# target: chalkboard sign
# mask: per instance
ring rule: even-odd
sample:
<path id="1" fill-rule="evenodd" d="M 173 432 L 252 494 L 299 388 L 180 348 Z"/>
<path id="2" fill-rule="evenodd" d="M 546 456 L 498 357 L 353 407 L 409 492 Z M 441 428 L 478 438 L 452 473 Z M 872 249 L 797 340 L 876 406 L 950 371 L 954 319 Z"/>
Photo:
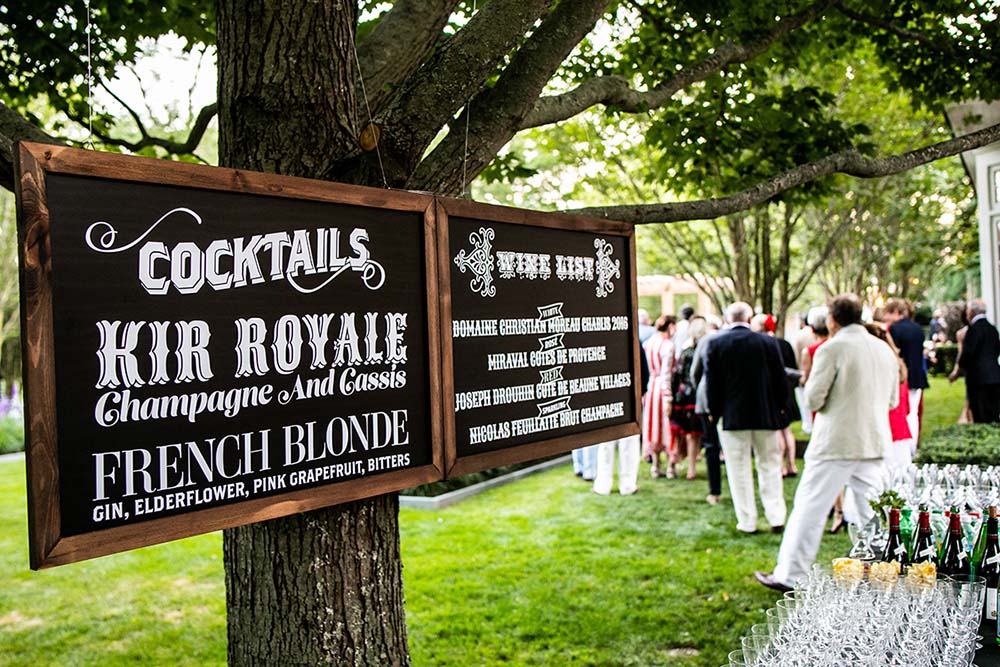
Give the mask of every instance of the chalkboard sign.
<path id="1" fill-rule="evenodd" d="M 449 477 L 545 456 L 638 432 L 640 397 L 638 382 L 638 343 L 635 321 L 634 237 L 631 225 L 553 214 L 543 214 L 454 200 L 438 200 L 439 259 L 443 290 L 450 298 L 442 302 L 445 395 L 446 467 Z"/>
<path id="2" fill-rule="evenodd" d="M 20 145 L 19 182 L 24 357 L 28 406 L 27 453 L 32 568 L 49 566 L 405 488 L 442 478 L 434 200 L 426 196 L 44 146 Z"/>

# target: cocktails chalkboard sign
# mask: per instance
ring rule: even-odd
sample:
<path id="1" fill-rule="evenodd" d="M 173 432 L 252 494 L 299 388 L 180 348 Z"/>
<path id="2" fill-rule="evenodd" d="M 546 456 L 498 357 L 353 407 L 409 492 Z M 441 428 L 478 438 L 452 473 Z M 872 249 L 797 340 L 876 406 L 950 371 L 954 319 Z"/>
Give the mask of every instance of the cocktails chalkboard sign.
<path id="1" fill-rule="evenodd" d="M 543 214 L 454 200 L 438 200 L 439 269 L 444 293 L 451 297 L 442 302 L 445 396 L 446 466 L 449 477 L 540 457 L 636 433 L 641 396 L 637 382 L 639 349 L 635 323 L 634 235 L 630 225 L 555 214 Z"/>
<path id="2" fill-rule="evenodd" d="M 389 492 L 473 471 L 539 458 L 639 432 L 639 351 L 635 328 L 635 251 L 632 225 L 557 214 L 545 214 L 424 195 L 22 143 L 18 149 L 18 203 L 31 567 L 47 567 Z"/>
<path id="3" fill-rule="evenodd" d="M 433 197 L 36 145 L 21 145 L 19 182 L 24 357 L 28 406 L 27 453 L 32 568 L 49 566 L 405 488 L 442 478 L 438 322 Z"/>

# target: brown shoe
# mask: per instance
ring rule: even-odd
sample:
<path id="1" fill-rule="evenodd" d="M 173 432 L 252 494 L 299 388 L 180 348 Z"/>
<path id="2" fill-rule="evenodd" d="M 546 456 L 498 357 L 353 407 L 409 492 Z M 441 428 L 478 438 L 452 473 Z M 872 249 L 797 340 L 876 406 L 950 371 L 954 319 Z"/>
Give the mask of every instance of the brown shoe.
<path id="1" fill-rule="evenodd" d="M 779 592 L 784 593 L 792 590 L 792 588 L 778 581 L 774 578 L 772 573 L 756 571 L 754 576 L 758 582 L 764 586 Z"/>
<path id="2" fill-rule="evenodd" d="M 777 526 L 772 526 L 771 528 L 771 532 L 775 534 L 783 534 L 784 530 L 784 525 L 781 525 Z"/>

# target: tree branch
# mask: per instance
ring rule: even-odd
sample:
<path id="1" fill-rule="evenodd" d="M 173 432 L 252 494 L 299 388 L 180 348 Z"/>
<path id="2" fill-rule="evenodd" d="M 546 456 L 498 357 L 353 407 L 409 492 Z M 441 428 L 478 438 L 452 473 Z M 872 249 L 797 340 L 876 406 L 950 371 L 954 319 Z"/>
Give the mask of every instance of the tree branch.
<path id="1" fill-rule="evenodd" d="M 808 182 L 836 173 L 840 173 L 861 178 L 876 178 L 900 173 L 921 165 L 1000 141 L 1000 123 L 978 131 L 902 154 L 881 158 L 866 158 L 854 149 L 842 151 L 813 162 L 804 164 L 742 191 L 725 197 L 686 202 L 583 208 L 569 212 L 639 224 L 672 222 L 684 220 L 710 219 L 751 208 L 783 192 Z"/>
<path id="2" fill-rule="evenodd" d="M 734 267 L 730 258 L 730 254 L 726 252 L 726 245 L 723 236 L 721 227 L 719 225 L 717 218 L 713 218 L 711 222 L 716 238 L 719 244 L 720 251 L 724 258 L 724 265 L 725 275 L 731 276 L 735 275 Z"/>
<path id="3" fill-rule="evenodd" d="M 116 101 L 122 106 L 133 120 L 143 139 L 149 138 L 149 135 L 139 114 L 119 96 L 102 80 L 99 85 Z M 140 87 L 143 93 L 145 99 L 145 91 Z M 149 106 L 146 102 L 147 111 L 149 111 Z M 139 79 L 138 74 L 132 73 Z M 78 122 L 83 122 L 82 119 L 78 119 Z"/>
<path id="4" fill-rule="evenodd" d="M 358 46 L 357 53 L 371 111 L 376 114 L 395 87 L 413 73 L 442 36 L 442 30 L 459 0 L 397 0 L 372 31 Z"/>
<path id="5" fill-rule="evenodd" d="M 102 88 L 112 96 L 126 111 L 133 119 L 142 138 L 139 142 L 132 142 L 115 138 L 104 132 L 97 130 L 91 130 L 105 144 L 119 146 L 135 152 L 149 146 L 158 146 L 173 154 L 192 154 L 197 148 L 208 126 L 218 111 L 216 102 L 201 109 L 189 133 L 187 140 L 181 142 L 150 136 L 137 112 L 133 109 L 105 83 L 104 78 L 99 76 L 98 80 Z M 67 58 L 76 59 L 80 56 L 72 52 L 64 45 L 53 42 Z M 80 115 L 69 112 L 70 119 L 88 128 L 90 123 Z M 140 89 L 145 99 L 146 92 L 141 85 L 141 79 L 132 66 L 127 66 L 140 85 Z M 0 155 L 0 170 L 2 170 L 3 157 Z M 62 144 L 66 142 L 52 139 Z"/>
<path id="6" fill-rule="evenodd" d="M 35 125 L 24 118 L 18 113 L 0 102 L 0 185 L 12 191 L 14 187 L 14 146 L 17 141 L 27 141 L 57 145 L 65 145 L 65 143 L 43 131 Z"/>
<path id="7" fill-rule="evenodd" d="M 664 105 L 674 94 L 696 82 L 701 81 L 733 64 L 749 61 L 766 51 L 775 41 L 821 16 L 825 10 L 839 0 L 820 0 L 801 12 L 779 21 L 776 26 L 756 41 L 743 45 L 727 42 L 723 44 L 711 55 L 703 61 L 681 70 L 672 78 L 658 84 L 646 93 L 633 90 L 626 79 L 620 76 L 596 77 L 585 82 L 573 90 L 563 94 L 543 97 L 538 100 L 533 110 L 524 119 L 521 130 L 565 120 L 597 104 L 612 105 L 626 112 L 641 112 Z"/>
<path id="8" fill-rule="evenodd" d="M 683 271 L 698 282 L 697 275 L 705 276 L 722 275 L 718 261 L 718 257 L 713 257 L 708 254 L 699 254 L 683 235 L 666 226 L 655 227 L 658 236 L 666 242 L 667 251 L 674 255 L 675 259 Z M 689 267 L 689 261 L 695 267 L 693 272 Z"/>
<path id="9" fill-rule="evenodd" d="M 210 123 L 217 113 L 218 107 L 217 103 L 213 103 L 201 109 L 185 141 L 181 142 L 150 135 L 141 121 L 139 115 L 112 92 L 107 91 L 121 104 L 133 119 L 141 136 L 138 141 L 131 141 L 114 137 L 107 133 L 95 128 L 92 133 L 105 144 L 123 147 L 131 151 L 136 152 L 146 147 L 153 146 L 161 147 L 169 153 L 181 155 L 192 154 L 198 147 Z M 82 124 L 85 120 L 73 114 L 74 120 Z"/>
<path id="10" fill-rule="evenodd" d="M 789 290 L 788 300 L 791 305 L 801 297 L 812 278 L 816 273 L 826 262 L 836 247 L 841 235 L 853 222 L 849 216 L 844 216 L 844 218 L 827 239 L 819 254 L 814 260 L 802 273 L 796 281 L 794 287 Z"/>
<path id="11" fill-rule="evenodd" d="M 689 252 L 682 253 L 678 251 L 678 243 L 673 229 L 665 226 L 654 227 L 655 233 L 664 244 L 660 246 L 661 250 L 673 257 L 673 263 L 680 269 L 681 275 L 692 280 L 703 293 L 715 302 L 720 291 L 729 292 L 724 285 L 720 287 L 712 277 L 698 266 L 698 260 Z M 688 260 L 694 262 L 696 271 L 692 271 L 687 264 Z M 729 300 L 730 295 L 723 293 L 723 300 Z"/>
<path id="12" fill-rule="evenodd" d="M 589 33 L 608 5 L 610 0 L 575 0 L 571 2 L 560 2 L 519 49 L 494 86 L 479 91 L 451 126 L 452 130 L 416 169 L 408 187 L 442 193 L 458 193 L 493 160 L 499 149 L 512 138 L 549 80 L 576 45 Z"/>
<path id="13" fill-rule="evenodd" d="M 877 27 L 904 40 L 914 41 L 929 49 L 955 58 L 960 55 L 959 50 L 955 48 L 954 43 L 946 41 L 937 41 L 924 34 L 907 29 L 884 19 L 862 12 L 850 9 L 839 1 L 835 7 L 841 14 L 850 19 L 867 25 Z M 991 52 L 979 49 L 976 54 L 992 62 L 998 62 L 998 57 Z"/>
<path id="14" fill-rule="evenodd" d="M 404 184 L 413 173 L 421 156 L 443 126 L 450 122 L 456 113 L 495 71 L 537 19 L 546 13 L 555 0 L 490 0 L 457 34 L 439 46 L 431 57 L 427 60 L 393 92 L 392 98 L 376 118 L 376 124 L 381 127 L 381 155 L 390 184 Z"/>

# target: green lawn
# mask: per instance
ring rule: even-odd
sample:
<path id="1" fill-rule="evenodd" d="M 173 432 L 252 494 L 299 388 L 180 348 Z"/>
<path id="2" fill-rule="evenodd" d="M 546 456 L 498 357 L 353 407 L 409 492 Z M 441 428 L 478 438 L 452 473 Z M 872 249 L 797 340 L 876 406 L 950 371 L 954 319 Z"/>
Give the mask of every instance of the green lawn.
<path id="1" fill-rule="evenodd" d="M 566 466 L 479 496 L 441 512 L 401 511 L 403 555 L 410 642 L 414 665 L 695 665 L 716 667 L 777 596 L 753 583 L 752 570 L 771 567 L 780 540 L 769 533 L 752 536 L 737 535 L 729 503 L 714 508 L 705 505 L 706 481 L 643 480 L 637 496 L 597 497 Z M 220 535 L 213 534 L 35 573 L 27 570 L 23 462 L 0 462 L 0 566 L 7 575 L 0 591 L 0 665 L 222 665 L 225 661 L 224 591 Z M 824 541 L 825 557 L 847 549 L 844 534 Z"/>
<path id="2" fill-rule="evenodd" d="M 705 505 L 706 481 L 649 480 L 645 464 L 637 496 L 597 497 L 566 466 L 484 494 L 440 512 L 401 511 L 401 523 L 409 635 L 414 665 L 668 665 L 716 667 L 778 596 L 753 582 L 754 569 L 771 569 L 780 539 L 766 532 L 752 537 L 737 534 L 727 494 L 719 508 Z M 23 461 L 0 462 L 0 567 L 6 576 L 0 591 L 0 665 L 223 665 L 225 661 L 225 606 L 220 534 L 212 534 L 36 573 L 27 570 Z M 963 402 L 962 385 L 936 381 L 926 397 L 926 427 L 954 423 Z M 822 558 L 842 554 L 849 544 L 843 534 L 824 538 Z M 790 501 L 796 480 L 788 480 L 786 495 Z"/>
<path id="3" fill-rule="evenodd" d="M 944 376 L 935 377 L 929 377 L 931 387 L 924 392 L 924 404 L 923 427 L 926 434 L 944 426 L 949 426 L 956 423 L 965 403 L 965 388 L 964 381 L 960 379 L 954 383 L 949 383 Z"/>

